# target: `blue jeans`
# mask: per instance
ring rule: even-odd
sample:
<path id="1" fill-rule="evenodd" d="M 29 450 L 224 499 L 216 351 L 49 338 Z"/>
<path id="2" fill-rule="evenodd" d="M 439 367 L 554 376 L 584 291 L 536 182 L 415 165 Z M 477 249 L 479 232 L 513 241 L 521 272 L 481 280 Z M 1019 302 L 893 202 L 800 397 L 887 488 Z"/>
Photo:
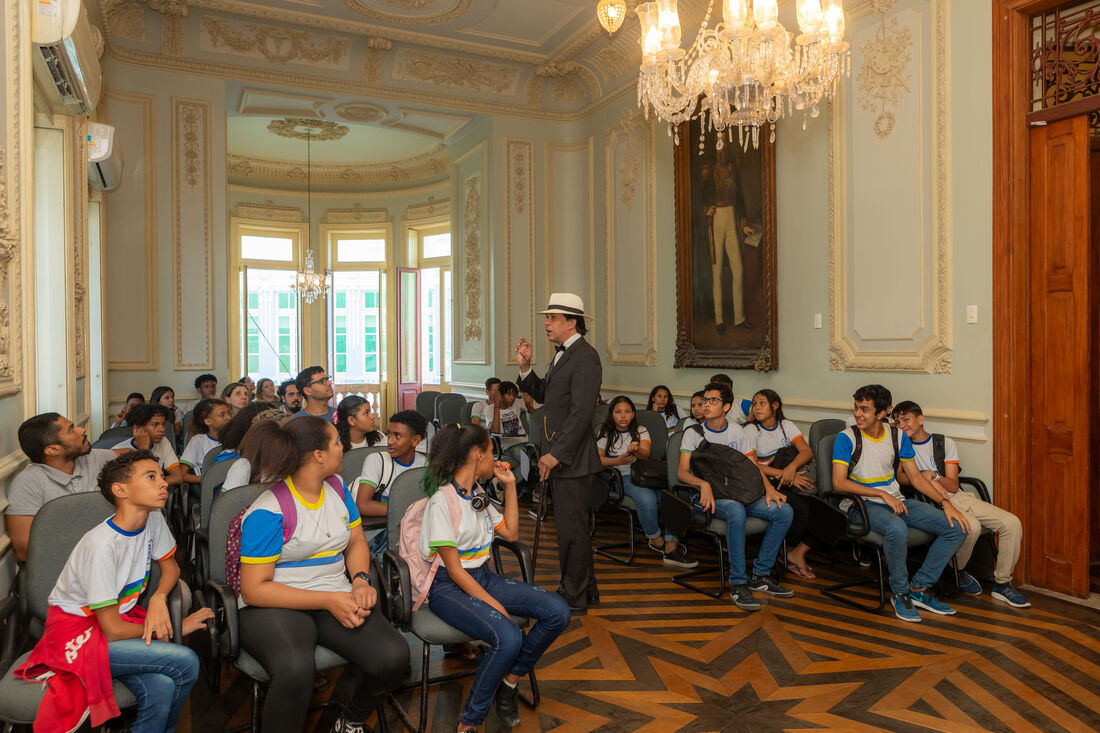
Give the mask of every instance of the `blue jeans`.
<path id="1" fill-rule="evenodd" d="M 775 563 L 784 539 L 793 520 L 793 510 L 789 505 L 773 503 L 768 507 L 764 496 L 747 506 L 735 500 L 715 498 L 714 516 L 726 522 L 726 534 L 730 569 L 729 580 L 730 585 L 743 585 L 748 583 L 746 568 L 745 545 L 746 541 L 745 526 L 748 517 L 756 517 L 771 523 L 763 537 L 760 549 L 753 563 L 753 574 L 757 576 L 769 575 Z M 697 504 L 696 511 L 703 512 Z"/>
<path id="2" fill-rule="evenodd" d="M 198 677 L 199 663 L 196 653 L 186 646 L 154 640 L 148 647 L 141 638 L 108 642 L 109 663 L 112 677 L 117 679 L 133 693 L 138 701 L 138 714 L 132 728 L 133 733 L 162 733 L 175 730 L 180 711 Z"/>
<path id="3" fill-rule="evenodd" d="M 525 583 L 498 575 L 486 564 L 468 571 L 473 579 L 511 614 L 533 618 L 537 623 L 525 634 L 511 619 L 506 618 L 483 601 L 469 596 L 451 579 L 444 566 L 440 566 L 429 591 L 428 602 L 433 613 L 445 622 L 469 636 L 489 643 L 490 649 L 480 664 L 461 714 L 461 722 L 466 725 L 480 725 L 484 720 L 501 680 L 509 673 L 521 676 L 528 674 L 545 651 L 569 624 L 570 614 L 568 603 L 559 595 Z"/>
<path id="4" fill-rule="evenodd" d="M 909 514 L 898 516 L 886 504 L 875 501 L 866 501 L 871 529 L 884 537 L 883 552 L 888 565 L 890 589 L 896 596 L 908 593 L 911 585 L 917 589 L 927 589 L 937 581 L 948 563 L 962 544 L 965 534 L 959 526 L 949 523 L 944 513 L 932 505 L 916 500 L 903 500 Z M 908 527 L 921 530 L 937 537 L 928 550 L 924 561 L 910 582 L 906 563 Z M 854 508 L 848 512 L 855 522 L 861 520 L 858 510 Z"/>
<path id="5" fill-rule="evenodd" d="M 381 559 L 382 554 L 388 549 L 388 532 L 387 528 L 383 528 L 376 534 L 368 540 L 368 546 L 372 558 L 377 558 Z"/>
<path id="6" fill-rule="evenodd" d="M 622 476 L 624 492 L 635 502 L 637 508 L 637 514 L 647 539 L 653 539 L 661 535 L 659 519 L 660 492 L 647 488 L 634 485 L 627 474 Z M 679 539 L 667 531 L 664 536 L 666 541 L 676 541 Z"/>

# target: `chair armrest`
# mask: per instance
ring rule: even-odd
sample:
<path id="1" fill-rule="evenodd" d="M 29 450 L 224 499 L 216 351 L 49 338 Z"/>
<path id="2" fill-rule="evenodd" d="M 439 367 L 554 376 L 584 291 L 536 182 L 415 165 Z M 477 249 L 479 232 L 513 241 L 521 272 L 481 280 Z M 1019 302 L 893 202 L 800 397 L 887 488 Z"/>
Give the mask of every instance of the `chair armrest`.
<path id="1" fill-rule="evenodd" d="M 700 504 L 701 492 L 699 487 L 682 484 L 677 484 L 670 488 L 671 492 L 680 497 L 694 506 L 701 508 Z M 713 517 L 713 512 L 708 510 L 703 509 L 701 515 L 702 519 L 700 523 L 703 527 L 709 524 Z"/>
<path id="2" fill-rule="evenodd" d="M 979 477 L 959 476 L 958 480 L 960 485 L 960 490 L 971 490 L 978 495 L 981 500 L 988 503 L 992 503 L 989 491 L 985 483 Z"/>
<path id="3" fill-rule="evenodd" d="M 841 514 L 847 514 L 839 508 L 840 501 L 847 499 L 853 501 L 861 516 L 861 526 L 854 529 L 850 520 L 846 515 L 848 534 L 852 537 L 862 537 L 867 535 L 870 531 L 869 515 L 864 498 L 858 495 L 833 491 L 826 491 L 821 496 L 827 504 Z"/>
<path id="4" fill-rule="evenodd" d="M 497 561 L 499 565 L 499 549 L 503 547 L 514 554 L 519 564 L 521 573 L 521 577 L 524 582 L 529 584 L 533 584 L 533 562 L 531 550 L 526 544 L 520 541 L 509 541 L 499 537 L 494 537 L 493 546 L 493 552 L 497 557 Z"/>
<path id="5" fill-rule="evenodd" d="M 605 468 L 600 472 L 608 482 L 609 486 L 609 498 L 617 502 L 621 502 L 625 496 L 625 491 L 622 474 L 613 468 Z"/>
<path id="6" fill-rule="evenodd" d="M 387 551 L 383 554 L 382 573 L 382 581 L 388 598 L 390 618 L 391 622 L 400 628 L 407 628 L 411 618 L 413 601 L 412 596 L 411 579 L 408 566 L 404 559 L 394 552 Z"/>
<path id="7" fill-rule="evenodd" d="M 495 460 L 501 460 L 503 455 L 503 448 L 501 438 L 501 436 L 497 434 L 490 434 L 493 452 Z"/>
<path id="8" fill-rule="evenodd" d="M 185 599 L 186 584 L 180 579 L 169 593 L 166 600 L 174 643 L 185 644 L 182 629 L 182 623 L 185 613 L 185 605 L 190 604 L 190 599 Z"/>
<path id="9" fill-rule="evenodd" d="M 213 657 L 222 658 L 228 663 L 235 661 L 240 651 L 240 634 L 236 594 L 227 585 L 208 579 L 206 586 L 209 592 L 207 596 L 214 614 L 210 634 Z"/>
<path id="10" fill-rule="evenodd" d="M 0 675 L 5 674 L 17 657 L 23 641 L 22 636 L 19 632 L 23 616 L 20 607 L 20 600 L 16 595 L 12 594 L 0 601 L 0 623 L 4 623 L 4 635 L 3 652 L 0 658 Z"/>

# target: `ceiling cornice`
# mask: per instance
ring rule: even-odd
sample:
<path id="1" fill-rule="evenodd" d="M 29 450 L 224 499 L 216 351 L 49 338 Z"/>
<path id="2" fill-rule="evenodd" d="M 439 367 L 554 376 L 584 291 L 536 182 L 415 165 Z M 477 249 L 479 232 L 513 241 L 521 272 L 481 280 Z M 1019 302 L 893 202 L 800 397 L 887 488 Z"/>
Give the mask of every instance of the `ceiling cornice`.
<path id="1" fill-rule="evenodd" d="M 309 167 L 312 184 L 321 186 L 384 185 L 419 182 L 435 179 L 443 180 L 449 170 L 450 163 L 449 152 L 445 145 L 438 144 L 424 152 L 408 158 L 367 163 L 313 164 Z M 305 184 L 307 176 L 307 165 L 303 162 L 242 155 L 230 151 L 227 155 L 227 172 L 231 179 L 273 183 Z"/>

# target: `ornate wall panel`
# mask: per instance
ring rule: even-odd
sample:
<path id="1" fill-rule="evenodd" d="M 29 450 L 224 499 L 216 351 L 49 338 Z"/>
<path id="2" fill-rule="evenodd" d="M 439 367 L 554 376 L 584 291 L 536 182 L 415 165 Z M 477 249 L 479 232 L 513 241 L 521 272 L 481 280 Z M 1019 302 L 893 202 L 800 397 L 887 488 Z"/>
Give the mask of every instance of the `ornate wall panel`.
<path id="1" fill-rule="evenodd" d="M 392 219 L 387 208 L 375 208 L 365 209 L 358 203 L 351 208 L 345 209 L 334 208 L 326 210 L 322 222 L 332 224 L 377 224 L 392 223 Z"/>
<path id="2" fill-rule="evenodd" d="M 213 275 L 212 206 L 212 185 L 210 171 L 211 104 L 207 101 L 172 98 L 172 135 L 173 162 L 172 175 L 173 237 L 173 275 L 175 306 L 175 369 L 210 369 L 214 367 Z"/>
<path id="3" fill-rule="evenodd" d="M 505 143 L 507 172 L 507 243 L 505 275 L 505 316 L 506 320 L 502 359 L 503 364 L 516 364 L 514 346 L 520 338 L 533 339 L 537 331 L 535 319 L 536 307 L 535 264 L 534 160 L 534 141 L 529 139 L 507 139 Z"/>
<path id="4" fill-rule="evenodd" d="M 105 196 L 107 235 L 105 278 L 106 319 L 104 325 L 108 370 L 155 370 L 159 369 L 157 306 L 158 295 L 157 238 L 157 160 L 155 96 L 108 89 L 105 98 L 106 117 L 117 129 L 116 140 L 129 164 L 124 166 L 122 183 L 119 189 Z"/>
<path id="5" fill-rule="evenodd" d="M 638 110 L 631 106 L 624 108 L 620 123 L 608 131 L 605 143 L 606 270 L 607 286 L 603 321 L 607 324 L 607 350 L 609 363 L 655 366 L 657 362 L 656 309 L 656 254 L 655 153 L 653 124 L 645 120 Z"/>
<path id="6" fill-rule="evenodd" d="M 452 218 L 452 229 L 454 282 L 463 284 L 461 289 L 456 289 L 454 303 L 455 364 L 487 364 L 490 322 L 487 317 L 486 292 L 489 286 L 489 274 L 485 259 L 487 233 L 486 229 L 488 192 L 485 183 L 488 172 L 488 145 L 484 141 L 455 161 L 452 174 L 455 205 Z"/>
<path id="7" fill-rule="evenodd" d="M 70 311 L 72 315 L 73 377 L 79 379 L 87 376 L 89 359 L 88 343 L 89 312 L 87 302 L 88 274 L 88 216 L 87 143 L 87 121 L 81 118 L 74 117 L 70 128 L 72 156 L 71 175 L 71 195 L 73 204 L 71 220 L 71 256 Z M 76 389 L 78 399 L 84 398 L 83 389 Z"/>
<path id="8" fill-rule="evenodd" d="M 26 55 L 15 50 L 28 48 L 29 29 L 25 3 L 15 0 L 5 0 L 0 11 L 0 30 L 5 40 L 5 54 L 0 60 L 0 80 L 4 93 L 0 100 L 0 112 L 3 122 L 0 128 L 0 398 L 20 393 L 23 386 L 23 335 L 21 331 L 24 320 L 22 277 L 25 218 L 23 188 L 25 184 L 24 136 L 29 108 L 30 71 Z"/>
<path id="9" fill-rule="evenodd" d="M 842 84 L 832 108 L 829 137 L 831 245 L 830 250 L 830 368 L 947 373 L 951 371 L 951 305 L 948 172 L 946 0 L 877 0 L 849 15 L 853 73 L 851 83 Z"/>
<path id="10" fill-rule="evenodd" d="M 581 296 L 589 313 L 595 313 L 595 286 L 593 177 L 593 138 L 574 144 L 548 143 L 546 149 L 546 223 L 547 235 L 546 258 L 546 289 L 547 297 L 554 292 L 572 292 Z M 600 320 L 589 322 L 588 342 L 595 343 Z"/>

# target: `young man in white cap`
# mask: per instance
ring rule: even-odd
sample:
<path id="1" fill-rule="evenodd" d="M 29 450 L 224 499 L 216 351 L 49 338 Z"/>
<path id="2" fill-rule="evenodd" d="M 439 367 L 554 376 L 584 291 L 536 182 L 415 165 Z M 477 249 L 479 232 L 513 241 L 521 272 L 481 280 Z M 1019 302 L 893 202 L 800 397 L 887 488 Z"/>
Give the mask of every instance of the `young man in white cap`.
<path id="1" fill-rule="evenodd" d="M 589 488 L 592 478 L 602 467 L 592 428 L 592 419 L 602 380 L 602 366 L 598 352 L 585 339 L 587 316 L 582 298 L 572 293 L 553 293 L 544 312 L 546 337 L 555 347 L 554 358 L 543 378 L 532 371 L 533 347 L 526 339 L 521 339 L 515 349 L 520 370 L 519 388 L 543 404 L 544 424 L 530 424 L 532 436 L 539 442 L 541 457 L 537 466 L 540 480 L 551 478 L 557 530 L 562 592 L 574 615 L 584 615 L 588 604 L 598 601 L 589 533 Z"/>

